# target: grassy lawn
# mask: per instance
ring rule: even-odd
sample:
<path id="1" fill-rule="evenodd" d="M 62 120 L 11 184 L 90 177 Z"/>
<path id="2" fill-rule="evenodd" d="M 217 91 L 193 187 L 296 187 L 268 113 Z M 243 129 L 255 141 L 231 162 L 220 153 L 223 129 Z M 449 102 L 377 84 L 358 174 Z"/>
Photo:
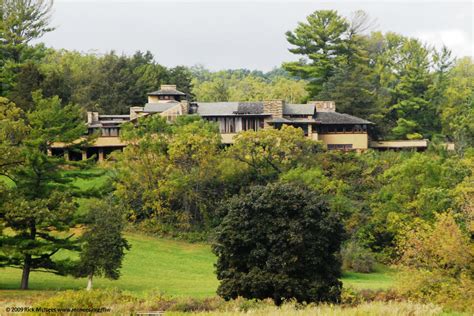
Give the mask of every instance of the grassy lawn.
<path id="1" fill-rule="evenodd" d="M 386 267 L 382 266 L 377 266 L 375 272 L 371 273 L 366 273 L 344 272 L 342 280 L 345 286 L 350 286 L 356 289 L 368 289 L 372 290 L 383 289 L 387 289 L 393 287 L 395 279 L 396 272 Z"/>
<path id="2" fill-rule="evenodd" d="M 140 294 L 155 289 L 171 295 L 201 297 L 213 295 L 218 284 L 213 272 L 215 258 L 207 245 L 193 244 L 138 235 L 126 235 L 133 248 L 125 257 L 120 280 L 115 281 L 104 279 L 95 279 L 96 288 L 115 287 Z M 86 279 L 75 279 L 71 277 L 63 277 L 41 272 L 33 272 L 30 277 L 30 289 L 35 290 L 53 290 L 72 289 L 85 287 Z M 21 271 L 17 269 L 0 269 L 0 289 L 14 289 L 18 288 L 21 275 Z"/>
<path id="3" fill-rule="evenodd" d="M 131 251 L 126 255 L 123 266 L 121 279 L 114 281 L 103 279 L 95 279 L 95 288 L 116 287 L 138 295 L 142 295 L 151 290 L 157 290 L 173 296 L 180 296 L 203 297 L 215 295 L 218 282 L 214 274 L 214 266 L 215 258 L 207 244 L 193 244 L 185 242 L 151 237 L 135 234 L 128 234 L 127 238 L 132 245 Z M 30 277 L 30 286 L 31 290 L 52 290 L 74 289 L 85 287 L 86 279 L 75 279 L 71 277 L 63 277 L 41 272 L 33 272 Z M 393 282 L 393 273 L 386 269 L 382 269 L 377 272 L 369 274 L 353 273 L 346 273 L 342 280 L 345 286 L 349 285 L 358 289 L 370 289 L 389 288 Z M 21 274 L 20 269 L 2 268 L 0 272 L 0 296 L 19 294 L 15 290 L 19 285 Z M 35 291 L 29 291 L 33 295 Z"/>
<path id="4" fill-rule="evenodd" d="M 200 297 L 214 296 L 218 283 L 214 273 L 214 267 L 215 257 L 212 253 L 209 245 L 201 244 L 195 244 L 179 241 L 157 238 L 136 234 L 127 234 L 127 238 L 132 246 L 131 251 L 126 255 L 121 272 L 121 278 L 116 281 L 98 278 L 94 282 L 95 288 L 108 288 L 113 287 L 132 292 L 140 296 L 154 290 L 175 296 Z M 30 291 L 17 291 L 22 273 L 19 269 L 5 268 L 0 268 L 0 300 L 23 296 L 28 297 L 50 295 L 59 290 L 84 288 L 87 280 L 64 277 L 42 272 L 32 272 L 30 276 Z M 393 283 L 394 273 L 381 267 L 377 272 L 369 274 L 353 273 L 344 273 L 342 280 L 345 286 L 349 286 L 359 289 L 388 289 Z M 75 177 L 74 184 L 81 190 L 86 191 L 102 187 L 108 181 L 110 174 L 102 169 L 98 168 L 89 170 L 64 171 Z M 78 198 L 80 214 L 85 212 L 90 199 Z"/>

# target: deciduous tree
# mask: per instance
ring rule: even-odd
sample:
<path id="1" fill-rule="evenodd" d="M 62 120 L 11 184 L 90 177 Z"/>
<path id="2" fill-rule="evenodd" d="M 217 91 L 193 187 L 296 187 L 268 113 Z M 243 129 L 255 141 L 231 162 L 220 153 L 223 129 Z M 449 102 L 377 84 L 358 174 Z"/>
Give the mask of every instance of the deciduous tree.
<path id="1" fill-rule="evenodd" d="M 233 299 L 239 296 L 252 299 L 272 298 L 278 306 L 285 299 L 295 299 L 300 302 L 339 301 L 342 284 L 338 279 L 341 274 L 341 264 L 335 255 L 339 250 L 343 235 L 342 225 L 336 216 L 329 209 L 323 197 L 311 190 L 289 184 L 276 183 L 252 188 L 249 193 L 236 196 L 225 203 L 224 207 L 226 216 L 217 230 L 217 235 L 213 250 L 217 257 L 217 277 L 220 281 L 217 293 L 225 299 Z"/>
<path id="2" fill-rule="evenodd" d="M 87 290 L 91 290 L 93 286 L 93 276 L 101 276 L 115 280 L 119 278 L 123 259 L 125 255 L 125 250 L 130 250 L 130 245 L 123 236 L 122 232 L 124 228 L 124 219 L 120 209 L 110 197 L 109 199 L 95 201 L 90 207 L 87 218 L 87 224 L 81 239 L 83 241 L 78 272 L 78 276 L 87 276 L 88 279 Z"/>

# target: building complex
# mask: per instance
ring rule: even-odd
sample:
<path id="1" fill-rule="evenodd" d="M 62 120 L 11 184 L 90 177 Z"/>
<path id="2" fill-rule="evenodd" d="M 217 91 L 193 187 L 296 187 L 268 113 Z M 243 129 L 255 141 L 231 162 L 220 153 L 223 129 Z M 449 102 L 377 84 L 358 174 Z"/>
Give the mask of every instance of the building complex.
<path id="1" fill-rule="evenodd" d="M 96 112 L 87 112 L 87 118 L 88 134 L 99 134 L 94 142 L 80 152 L 68 151 L 67 144 L 57 143 L 53 144 L 50 150 L 53 155 L 66 155 L 67 159 L 77 160 L 86 159 L 94 156 L 101 160 L 105 159 L 112 151 L 121 149 L 127 145 L 120 140 L 120 127 L 123 123 L 136 120 L 141 117 L 149 115 L 160 115 L 172 122 L 177 116 L 194 114 L 200 116 L 204 119 L 218 124 L 223 144 L 232 144 L 234 138 L 237 133 L 248 130 L 257 130 L 265 128 L 279 128 L 284 124 L 294 126 L 302 129 L 307 137 L 325 144 L 328 149 L 351 150 L 365 150 L 371 147 L 381 149 L 400 148 L 404 146 L 410 148 L 426 148 L 426 140 L 411 142 L 406 140 L 402 143 L 384 142 L 370 142 L 368 130 L 372 122 L 353 116 L 337 112 L 335 101 L 312 101 L 305 104 L 292 104 L 279 100 L 248 102 L 189 102 L 185 93 L 178 91 L 175 85 L 162 85 L 160 90 L 148 93 L 148 102 L 143 106 L 131 107 L 129 115 L 103 115 Z"/>

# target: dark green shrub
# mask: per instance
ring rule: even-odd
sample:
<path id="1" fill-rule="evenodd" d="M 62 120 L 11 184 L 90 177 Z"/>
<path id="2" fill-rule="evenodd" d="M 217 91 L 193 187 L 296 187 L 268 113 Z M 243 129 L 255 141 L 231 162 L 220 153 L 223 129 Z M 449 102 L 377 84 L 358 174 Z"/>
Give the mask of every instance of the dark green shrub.
<path id="1" fill-rule="evenodd" d="M 218 294 L 227 300 L 234 299 L 239 296 L 258 299 L 272 298 L 278 306 L 284 300 L 295 299 L 299 302 L 315 302 L 322 301 L 339 302 L 342 284 L 339 280 L 341 273 L 341 264 L 337 257 L 343 236 L 343 229 L 339 219 L 329 209 L 325 199 L 314 191 L 294 184 L 277 183 L 264 186 L 258 186 L 251 188 L 249 193 L 235 197 L 229 200 L 225 207 L 226 216 L 217 230 L 216 241 L 213 247 L 214 252 L 218 257 L 217 266 L 217 276 L 220 281 Z"/>
<path id="2" fill-rule="evenodd" d="M 343 246 L 341 250 L 341 254 L 343 265 L 343 270 L 350 270 L 355 272 L 368 273 L 373 272 L 375 267 L 376 261 L 373 253 L 368 249 L 363 247 L 355 241 L 351 241 Z"/>

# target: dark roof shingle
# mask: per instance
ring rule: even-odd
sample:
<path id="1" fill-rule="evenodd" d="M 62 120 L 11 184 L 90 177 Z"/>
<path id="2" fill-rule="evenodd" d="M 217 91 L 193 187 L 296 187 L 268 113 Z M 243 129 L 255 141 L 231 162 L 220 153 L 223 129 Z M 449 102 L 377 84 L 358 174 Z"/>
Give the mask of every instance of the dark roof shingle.
<path id="1" fill-rule="evenodd" d="M 373 124 L 372 122 L 353 116 L 347 114 L 335 112 L 317 112 L 316 117 L 316 122 L 322 124 Z"/>
<path id="2" fill-rule="evenodd" d="M 313 104 L 285 104 L 283 108 L 283 114 L 286 115 L 306 115 L 310 116 L 314 115 L 315 111 L 315 105 Z"/>
<path id="3" fill-rule="evenodd" d="M 147 94 L 147 95 L 152 96 L 169 95 L 181 96 L 185 96 L 186 94 L 180 91 L 173 89 L 159 89 L 161 90 L 154 91 Z"/>

